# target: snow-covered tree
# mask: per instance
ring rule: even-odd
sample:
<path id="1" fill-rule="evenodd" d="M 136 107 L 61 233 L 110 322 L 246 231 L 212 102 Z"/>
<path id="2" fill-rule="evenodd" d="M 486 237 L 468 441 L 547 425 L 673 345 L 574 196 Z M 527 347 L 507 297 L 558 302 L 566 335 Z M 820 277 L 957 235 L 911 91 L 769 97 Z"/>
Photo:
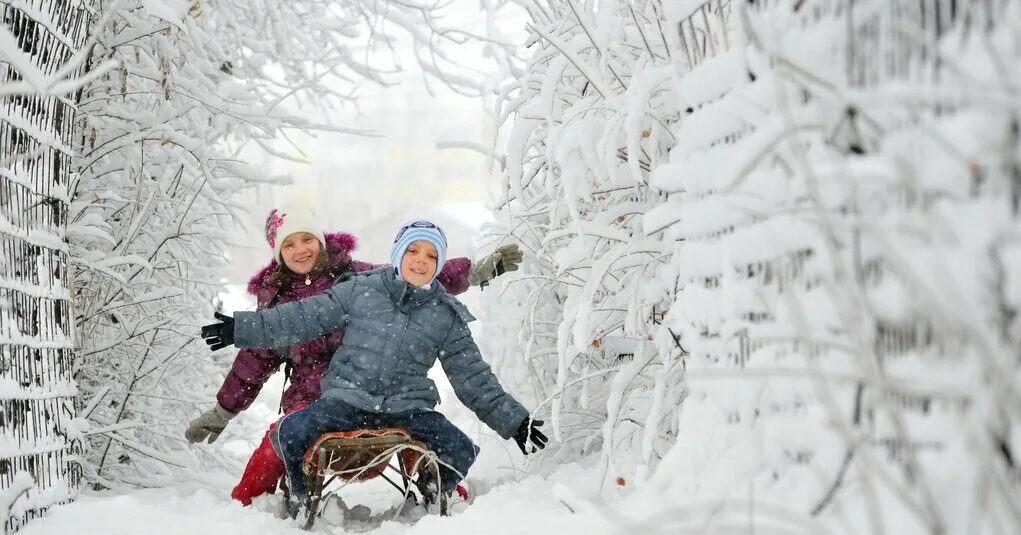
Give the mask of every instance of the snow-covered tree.
<path id="1" fill-rule="evenodd" d="M 506 150 L 506 180 L 500 231 L 526 244 L 536 259 L 518 280 L 500 281 L 500 313 L 525 323 L 518 345 L 506 344 L 505 359 L 523 351 L 538 399 L 547 401 L 560 441 L 559 456 L 598 452 L 602 489 L 636 487 L 670 503 L 644 527 L 669 532 L 773 526 L 817 532 L 1013 532 L 1019 528 L 1018 413 L 1018 310 L 1019 102 L 1021 2 L 903 1 L 751 2 L 575 2 L 567 0 L 533 8 L 530 71 L 508 90 L 504 110 L 514 120 Z"/>
<path id="2" fill-rule="evenodd" d="M 567 1 L 532 6 L 527 47 L 532 51 L 523 76 L 505 88 L 500 117 L 514 117 L 506 148 L 506 184 L 498 206 L 503 225 L 495 235 L 511 235 L 533 254 L 523 275 L 505 284 L 499 303 L 517 302 L 516 313 L 505 321 L 525 325 L 516 344 L 503 344 L 504 361 L 525 356 L 536 400 L 542 402 L 541 412 L 550 411 L 559 449 L 566 457 L 599 450 L 606 434 L 619 436 L 611 441 L 647 442 L 645 458 L 661 454 L 672 441 L 660 425 L 679 404 L 680 390 L 664 386 L 679 383 L 673 374 L 680 370 L 680 346 L 672 339 L 655 339 L 670 287 L 654 277 L 673 250 L 673 244 L 644 234 L 642 216 L 662 200 L 649 186 L 649 172 L 662 162 L 675 139 L 671 128 L 680 116 L 669 96 L 672 51 L 664 29 L 663 6 L 657 1 L 595 4 Z M 616 465 L 615 448 L 605 447 L 604 470 Z"/>

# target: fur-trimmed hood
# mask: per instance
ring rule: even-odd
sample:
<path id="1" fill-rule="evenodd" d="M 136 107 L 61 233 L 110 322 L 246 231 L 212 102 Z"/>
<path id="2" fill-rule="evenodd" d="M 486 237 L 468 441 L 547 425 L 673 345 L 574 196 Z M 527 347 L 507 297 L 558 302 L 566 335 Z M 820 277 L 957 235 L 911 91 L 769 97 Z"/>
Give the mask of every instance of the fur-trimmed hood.
<path id="1" fill-rule="evenodd" d="M 327 271 L 334 272 L 343 271 L 346 266 L 352 262 L 351 252 L 357 248 L 357 239 L 350 234 L 341 232 L 325 233 L 326 249 L 328 257 L 327 264 Z M 268 290 L 276 291 L 280 289 L 271 282 L 271 275 L 278 266 L 278 262 L 274 259 L 255 274 L 248 282 L 247 291 L 252 295 L 258 297 Z"/>

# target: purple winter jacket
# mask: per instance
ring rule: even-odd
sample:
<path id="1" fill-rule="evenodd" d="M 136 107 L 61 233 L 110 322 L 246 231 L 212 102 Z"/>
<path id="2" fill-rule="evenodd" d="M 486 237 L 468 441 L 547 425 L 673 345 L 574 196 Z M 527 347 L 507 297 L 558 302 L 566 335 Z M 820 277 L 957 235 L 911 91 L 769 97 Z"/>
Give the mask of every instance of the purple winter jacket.
<path id="1" fill-rule="evenodd" d="M 225 410 L 237 414 L 250 406 L 269 377 L 289 358 L 293 363 L 290 382 L 281 399 L 281 409 L 287 414 L 320 398 L 320 381 L 343 338 L 343 329 L 307 342 L 293 345 L 287 348 L 287 355 L 280 355 L 277 350 L 261 348 L 247 348 L 239 351 L 217 395 L 218 404 Z M 375 265 L 351 259 L 350 252 L 356 248 L 356 239 L 348 233 L 326 233 L 325 237 L 328 260 L 326 269 L 310 274 L 311 285 L 305 285 L 305 275 L 294 275 L 288 285 L 274 285 L 269 278 L 278 265 L 275 259 L 249 280 L 248 291 L 257 298 L 257 310 L 323 293 L 333 285 L 337 277 L 350 269 L 359 272 L 374 269 Z M 451 295 L 457 295 L 467 290 L 470 259 L 462 258 L 447 259 L 437 279 Z"/>

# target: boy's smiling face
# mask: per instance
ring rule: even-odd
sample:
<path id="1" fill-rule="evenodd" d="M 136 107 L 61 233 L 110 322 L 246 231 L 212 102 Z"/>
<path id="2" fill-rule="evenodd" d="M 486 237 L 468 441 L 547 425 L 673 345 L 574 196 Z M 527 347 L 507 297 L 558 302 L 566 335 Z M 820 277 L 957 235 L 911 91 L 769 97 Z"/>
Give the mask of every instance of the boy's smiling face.
<path id="1" fill-rule="evenodd" d="M 417 287 L 422 287 L 431 281 L 436 271 L 438 255 L 435 247 L 427 241 L 420 240 L 411 243 L 405 252 L 401 262 L 401 274 L 403 279 L 410 284 Z"/>

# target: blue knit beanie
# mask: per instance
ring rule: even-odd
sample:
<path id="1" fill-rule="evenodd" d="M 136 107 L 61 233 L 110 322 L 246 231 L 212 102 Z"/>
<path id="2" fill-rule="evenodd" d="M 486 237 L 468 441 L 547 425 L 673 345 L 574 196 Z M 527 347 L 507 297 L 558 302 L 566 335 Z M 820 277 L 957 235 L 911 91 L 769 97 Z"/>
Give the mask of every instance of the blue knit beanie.
<path id="1" fill-rule="evenodd" d="M 398 277 L 403 278 L 401 272 L 401 262 L 406 251 L 411 244 L 416 241 L 427 241 L 435 247 L 437 254 L 437 261 L 436 270 L 426 287 L 438 276 L 445 262 L 447 249 L 447 242 L 446 237 L 442 229 L 428 220 L 416 219 L 408 222 L 401 226 L 397 233 L 391 252 L 391 263 L 395 267 Z"/>

